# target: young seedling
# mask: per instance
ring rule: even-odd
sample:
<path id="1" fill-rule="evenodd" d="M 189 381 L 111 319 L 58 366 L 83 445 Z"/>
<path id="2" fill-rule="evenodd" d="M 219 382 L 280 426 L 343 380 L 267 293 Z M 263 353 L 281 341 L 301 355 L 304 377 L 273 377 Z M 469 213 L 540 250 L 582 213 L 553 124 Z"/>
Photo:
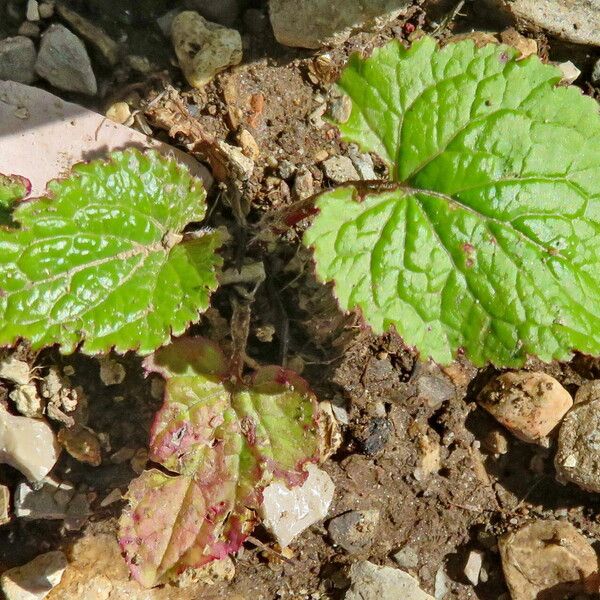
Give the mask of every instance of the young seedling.
<path id="1" fill-rule="evenodd" d="M 305 245 L 313 247 L 318 278 L 333 282 L 342 309 L 359 311 L 377 333 L 394 327 L 408 344 L 416 346 L 422 356 L 447 364 L 461 351 L 477 365 L 519 366 L 532 354 L 546 361 L 568 358 L 574 349 L 591 354 L 600 354 L 600 120 L 597 103 L 574 87 L 559 86 L 562 72 L 533 56 L 519 61 L 517 50 L 500 44 L 477 48 L 470 39 L 441 48 L 427 36 L 406 49 L 396 41 L 374 52 L 368 60 L 354 55 L 339 82 L 340 91 L 350 97 L 353 109 L 347 121 L 338 124 L 343 139 L 380 156 L 389 169 L 389 182 L 349 185 L 322 194 L 316 203 L 319 213 L 304 236 Z"/>
<path id="2" fill-rule="evenodd" d="M 291 486 L 302 483 L 306 479 L 305 464 L 319 460 L 319 442 L 316 400 L 304 380 L 291 371 L 278 367 L 262 367 L 247 381 L 236 376 L 237 367 L 228 361 L 214 343 L 202 338 L 181 338 L 147 358 L 145 364 L 147 371 L 160 373 L 166 380 L 165 399 L 152 428 L 149 458 L 168 470 L 149 469 L 131 483 L 128 494 L 129 506 L 123 514 L 120 524 L 120 543 L 134 577 L 144 585 L 150 587 L 174 578 L 189 568 L 196 568 L 237 551 L 254 528 L 264 488 L 273 481 L 280 480 Z"/>
<path id="3" fill-rule="evenodd" d="M 8 217 L 13 221 L 0 228 L 0 345 L 8 345 L 23 337 L 36 349 L 59 343 L 66 352 L 73 351 L 79 343 L 85 353 L 101 353 L 113 348 L 121 352 L 134 349 L 145 355 L 169 341 L 171 334 L 180 334 L 208 307 L 210 294 L 217 286 L 216 271 L 222 261 L 215 251 L 221 243 L 219 233 L 206 231 L 194 236 L 185 236 L 184 229 L 189 223 L 202 220 L 206 210 L 205 193 L 201 181 L 191 176 L 187 169 L 153 151 L 128 150 L 111 154 L 109 158 L 75 166 L 69 178 L 49 182 L 47 197 L 16 203 L 28 191 L 24 181 L 14 178 L 0 180 L 0 208 L 14 206 Z"/>

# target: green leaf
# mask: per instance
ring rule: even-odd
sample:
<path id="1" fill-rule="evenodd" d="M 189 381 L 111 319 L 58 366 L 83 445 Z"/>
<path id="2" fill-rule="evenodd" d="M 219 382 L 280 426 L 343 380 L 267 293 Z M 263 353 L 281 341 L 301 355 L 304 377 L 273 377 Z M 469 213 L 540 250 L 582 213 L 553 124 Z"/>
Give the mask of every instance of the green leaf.
<path id="1" fill-rule="evenodd" d="M 133 349 L 146 354 L 169 340 L 171 333 L 180 335 L 208 306 L 210 293 L 217 285 L 215 269 L 222 262 L 215 252 L 220 243 L 219 233 L 211 232 L 182 241 L 182 232 L 188 223 L 201 220 L 205 212 L 205 194 L 201 181 L 191 176 L 184 167 L 153 152 L 143 154 L 136 150 L 112 153 L 109 160 L 77 165 L 68 179 L 48 183 L 49 197 L 19 204 L 11 216 L 20 228 L 0 231 L 0 344 L 11 344 L 18 338 L 29 339 L 35 349 L 57 343 L 70 352 L 84 339 L 83 350 L 89 353 L 103 352 L 113 347 L 118 351 Z"/>
<path id="2" fill-rule="evenodd" d="M 0 174 L 0 225 L 11 225 L 11 211 L 15 203 L 25 198 L 29 193 L 31 189 L 31 183 L 26 179 L 16 175 L 4 175 Z"/>
<path id="3" fill-rule="evenodd" d="M 298 484 L 305 480 L 304 464 L 318 458 L 317 410 L 315 398 L 304 381 L 294 373 L 279 367 L 262 367 L 248 383 L 235 383 L 229 364 L 215 344 L 202 338 L 181 338 L 169 346 L 159 350 L 145 362 L 147 368 L 164 376 L 166 380 L 165 401 L 155 420 L 151 433 L 150 458 L 169 470 L 170 474 L 154 469 L 148 470 L 131 483 L 128 493 L 129 506 L 121 518 L 119 539 L 133 576 L 145 586 L 150 587 L 174 578 L 188 568 L 194 568 L 237 551 L 254 526 L 263 488 L 276 478 L 282 479 L 290 485 Z"/>
<path id="4" fill-rule="evenodd" d="M 407 50 L 395 42 L 377 50 L 369 60 L 353 56 L 338 85 L 353 101 L 350 119 L 339 126 L 344 139 L 376 153 L 388 164 L 391 181 L 377 189 L 351 185 L 322 195 L 317 204 L 320 212 L 305 236 L 305 244 L 314 248 L 318 276 L 324 281 L 333 281 L 342 308 L 359 310 L 378 333 L 394 327 L 408 344 L 415 345 L 422 355 L 446 364 L 461 350 L 476 364 L 522 365 L 528 354 L 546 360 L 567 358 L 574 349 L 591 354 L 600 354 L 600 120 L 597 103 L 573 87 L 557 86 L 562 75 L 556 67 L 542 64 L 536 56 L 518 61 L 515 49 L 497 44 L 478 48 L 469 40 L 439 48 L 431 38 L 423 38 Z"/>

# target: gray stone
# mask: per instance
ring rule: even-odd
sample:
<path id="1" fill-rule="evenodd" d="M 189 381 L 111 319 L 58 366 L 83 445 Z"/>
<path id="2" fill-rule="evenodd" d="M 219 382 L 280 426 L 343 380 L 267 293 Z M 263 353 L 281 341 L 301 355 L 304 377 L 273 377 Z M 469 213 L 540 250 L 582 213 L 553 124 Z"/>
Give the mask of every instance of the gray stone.
<path id="1" fill-rule="evenodd" d="M 64 520 L 67 530 L 78 530 L 84 525 L 90 514 L 89 504 L 85 494 L 77 493 L 70 483 L 60 482 L 48 478 L 38 490 L 26 483 L 22 483 L 17 486 L 14 501 L 14 513 L 17 518 L 23 518 L 27 520 Z"/>
<path id="2" fill-rule="evenodd" d="M 31 83 L 35 78 L 35 68 L 36 56 L 35 47 L 33 41 L 27 37 L 23 36 L 18 36 L 14 37 L 10 37 L 0 41 L 0 79 L 15 81 L 23 83 Z"/>
<path id="3" fill-rule="evenodd" d="M 373 542 L 376 531 L 379 521 L 379 511 L 375 510 L 359 510 L 355 511 L 349 511 L 331 519 L 328 525 L 328 530 L 329 536 L 334 544 L 342 548 L 350 554 L 354 554 L 370 547 Z"/>
<path id="4" fill-rule="evenodd" d="M 600 395 L 595 387 L 596 394 L 589 393 L 588 400 L 576 403 L 563 419 L 559 432 L 557 452 L 555 456 L 555 465 L 558 480 L 574 483 L 580 487 L 591 492 L 600 493 Z M 582 397 L 583 393 L 578 392 L 578 396 Z"/>
<path id="5" fill-rule="evenodd" d="M 405 8 L 411 4 L 411 0 L 371 0 L 367 3 L 363 0 L 304 0 L 300 3 L 296 0 L 270 0 L 270 16 L 276 39 L 284 45 L 314 49 L 324 46 L 334 46 L 342 43 L 355 31 L 378 28 L 399 16 Z"/>
<path id="6" fill-rule="evenodd" d="M 28 563 L 4 572 L 0 580 L 2 590 L 7 600 L 43 600 L 60 582 L 67 565 L 67 559 L 63 552 L 53 551 L 38 556 Z"/>
<path id="7" fill-rule="evenodd" d="M 600 82 L 600 59 L 595 62 L 592 72 L 592 74 L 591 79 L 593 84 L 599 84 Z"/>
<path id="8" fill-rule="evenodd" d="M 186 8 L 196 11 L 209 21 L 213 21 L 224 25 L 231 26 L 239 16 L 241 11 L 240 0 L 185 0 L 184 4 Z"/>
<path id="9" fill-rule="evenodd" d="M 433 375 L 422 375 L 417 382 L 417 392 L 418 396 L 424 398 L 430 407 L 437 407 L 449 400 L 455 397 L 456 390 L 450 381 Z"/>
<path id="10" fill-rule="evenodd" d="M 345 600 L 433 600 L 433 597 L 422 590 L 417 579 L 405 572 L 394 568 L 376 565 L 368 561 L 361 561 L 353 564 L 350 570 L 351 586 L 344 596 Z"/>
<path id="11" fill-rule="evenodd" d="M 579 44 L 600 45 L 600 0 L 514 0 L 504 3 L 515 17 L 566 41 Z"/>
<path id="12" fill-rule="evenodd" d="M 359 175 L 350 158 L 343 156 L 334 156 L 323 162 L 323 170 L 326 176 L 334 183 L 343 183 L 349 181 L 354 181 L 359 179 Z"/>
<path id="13" fill-rule="evenodd" d="M 65 27 L 59 24 L 53 24 L 43 35 L 35 67 L 37 74 L 59 89 L 93 95 L 97 94 L 97 85 L 96 80 L 87 51 L 82 41 Z"/>

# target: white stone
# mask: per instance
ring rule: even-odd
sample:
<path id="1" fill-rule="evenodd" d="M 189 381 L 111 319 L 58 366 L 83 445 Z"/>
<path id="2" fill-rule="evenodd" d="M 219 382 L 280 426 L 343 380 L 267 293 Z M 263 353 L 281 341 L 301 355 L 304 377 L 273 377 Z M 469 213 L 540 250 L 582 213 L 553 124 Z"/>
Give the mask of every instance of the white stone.
<path id="1" fill-rule="evenodd" d="M 270 484 L 263 492 L 263 502 L 261 507 L 263 524 L 273 535 L 281 547 L 287 547 L 293 539 L 311 525 L 321 520 L 326 516 L 334 494 L 334 483 L 328 474 L 314 465 L 310 465 L 306 468 L 309 474 L 306 480 L 302 485 L 289 489 L 284 483 L 278 482 Z"/>
<path id="2" fill-rule="evenodd" d="M 399 569 L 376 565 L 368 561 L 359 561 L 352 565 L 350 571 L 351 586 L 344 596 L 345 600 L 435 600 L 420 588 L 419 581 L 407 573 Z"/>
<path id="3" fill-rule="evenodd" d="M 7 600 L 41 600 L 47 596 L 52 589 L 59 585 L 68 563 L 62 551 L 52 551 L 38 556 L 29 563 L 4 572 L 0 580 L 1 586 Z"/>
<path id="4" fill-rule="evenodd" d="M 562 77 L 561 81 L 564 83 L 570 84 L 574 82 L 581 75 L 581 71 L 570 61 L 565 61 L 567 62 L 558 63 L 557 66 L 562 72 Z"/>
<path id="5" fill-rule="evenodd" d="M 64 174 L 76 163 L 86 160 L 91 156 L 100 157 L 111 151 L 131 146 L 143 149 L 151 148 L 186 165 L 194 175 L 202 178 L 207 189 L 212 186 L 212 177 L 207 169 L 190 156 L 167 144 L 162 143 L 130 128 L 117 124 L 97 113 L 67 102 L 52 94 L 38 88 L 8 81 L 0 81 L 0 139 L 11 152 L 0 152 L 0 173 L 16 173 L 27 177 L 32 184 L 31 197 L 44 195 L 47 182 Z M 29 117 L 24 121 L 15 117 L 14 112 L 19 106 L 27 109 Z"/>
<path id="6" fill-rule="evenodd" d="M 171 32 L 174 48 L 181 68 L 189 84 L 201 90 L 218 73 L 231 66 L 239 64 L 242 59 L 242 42 L 239 32 L 206 20 L 199 14 L 193 11 L 184 11 L 176 16 L 172 23 Z"/>
<path id="7" fill-rule="evenodd" d="M 60 454 L 60 447 L 50 426 L 44 420 L 11 415 L 0 405 L 0 463 L 6 463 L 21 471 L 30 481 L 39 481 L 47 475 L 57 461 Z"/>
<path id="8" fill-rule="evenodd" d="M 28 0 L 26 13 L 26 17 L 28 21 L 39 21 L 40 19 L 39 6 L 37 0 Z"/>
<path id="9" fill-rule="evenodd" d="M 40 418 L 43 414 L 43 404 L 42 400 L 39 396 L 36 385 L 31 384 L 17 386 L 9 395 L 10 399 L 14 402 L 17 409 L 21 414 L 27 417 Z"/>
<path id="10" fill-rule="evenodd" d="M 28 363 L 20 360 L 13 356 L 10 356 L 0 362 L 0 379 L 3 379 L 15 384 L 22 385 L 28 384 L 30 379 L 30 368 Z"/>
<path id="11" fill-rule="evenodd" d="M 480 574 L 483 562 L 483 553 L 480 551 L 474 550 L 469 553 L 468 558 L 466 564 L 464 568 L 464 573 L 467 578 L 473 586 L 478 586 Z"/>

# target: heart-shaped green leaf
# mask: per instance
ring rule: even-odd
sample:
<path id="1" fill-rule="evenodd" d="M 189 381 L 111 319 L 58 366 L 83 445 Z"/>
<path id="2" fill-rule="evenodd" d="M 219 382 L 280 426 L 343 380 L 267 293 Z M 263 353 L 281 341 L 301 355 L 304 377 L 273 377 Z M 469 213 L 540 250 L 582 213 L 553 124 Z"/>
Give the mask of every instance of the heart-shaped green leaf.
<path id="1" fill-rule="evenodd" d="M 134 577 L 144 585 L 150 587 L 170 579 L 189 568 L 195 568 L 236 551 L 254 527 L 263 489 L 274 479 L 281 479 L 292 486 L 305 480 L 304 464 L 317 460 L 319 454 L 316 399 L 299 375 L 279 367 L 263 367 L 246 383 L 235 383 L 230 366 L 219 349 L 211 342 L 202 338 L 182 338 L 146 359 L 146 367 L 166 378 L 165 402 L 156 417 L 151 436 L 150 459 L 168 469 L 172 474 L 154 469 L 147 470 L 131 484 L 128 493 L 129 507 L 123 514 L 120 525 L 120 542 Z"/>
<path id="2" fill-rule="evenodd" d="M 521 365 L 529 354 L 546 360 L 567 358 L 574 349 L 593 354 L 600 353 L 600 121 L 597 103 L 573 87 L 558 86 L 562 73 L 533 56 L 521 61 L 514 49 L 497 44 L 478 48 L 469 39 L 440 49 L 432 38 L 423 38 L 407 50 L 395 42 L 375 51 L 370 59 L 353 58 L 339 81 L 340 89 L 352 99 L 350 120 L 339 125 L 343 137 L 378 155 L 388 164 L 391 182 L 376 189 L 352 185 L 323 194 L 317 202 L 320 213 L 305 235 L 305 243 L 314 248 L 318 277 L 333 282 L 342 308 L 359 310 L 378 333 L 394 326 L 405 341 L 439 362 L 448 363 L 460 349 L 476 364 Z"/>
<path id="3" fill-rule="evenodd" d="M 0 344 L 11 344 L 18 338 L 27 338 L 35 349 L 57 343 L 70 352 L 84 339 L 83 350 L 89 353 L 103 352 L 113 347 L 119 351 L 134 349 L 146 354 L 169 340 L 171 333 L 179 334 L 208 307 L 210 293 L 217 285 L 215 269 L 221 262 L 215 252 L 220 244 L 220 237 L 215 231 L 183 240 L 182 232 L 188 223 L 201 220 L 205 212 L 205 194 L 201 181 L 191 176 L 187 169 L 157 153 L 130 151 L 112 153 L 109 160 L 77 165 L 69 178 L 49 182 L 49 196 L 18 204 L 11 216 L 19 228 L 0 230 Z"/>

